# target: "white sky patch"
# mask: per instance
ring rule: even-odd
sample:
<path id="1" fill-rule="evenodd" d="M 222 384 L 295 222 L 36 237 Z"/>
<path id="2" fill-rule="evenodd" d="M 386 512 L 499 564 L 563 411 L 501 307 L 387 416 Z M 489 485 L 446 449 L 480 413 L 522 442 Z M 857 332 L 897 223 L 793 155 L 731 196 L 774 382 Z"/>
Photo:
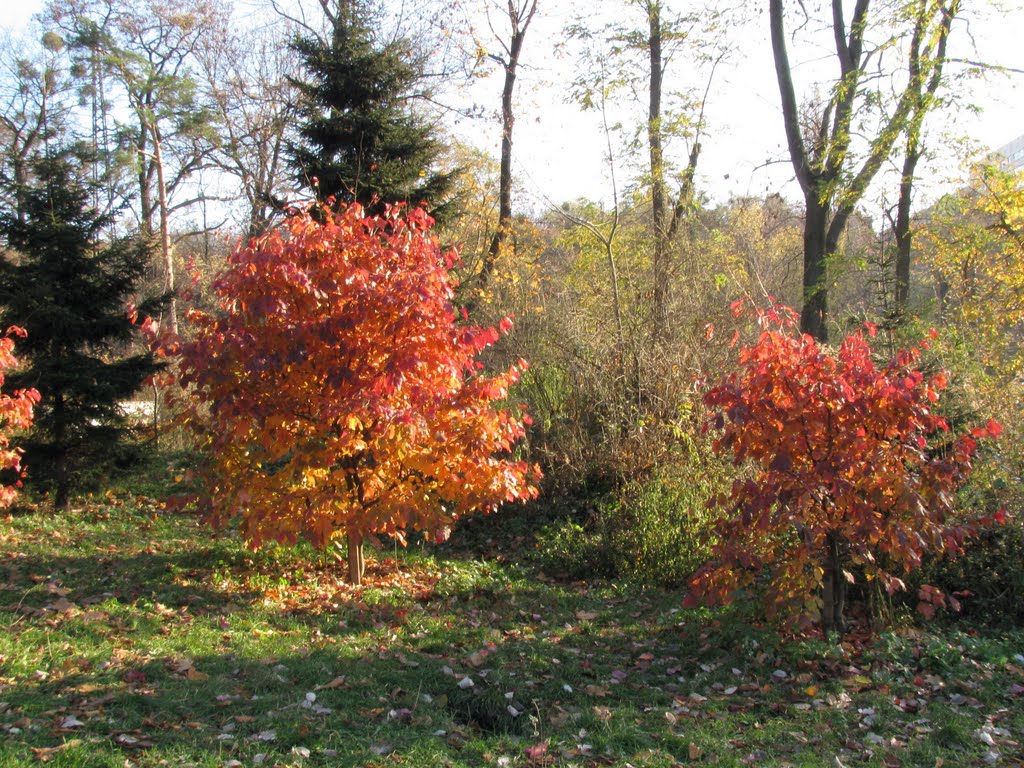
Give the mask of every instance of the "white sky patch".
<path id="1" fill-rule="evenodd" d="M 517 210 L 538 213 L 551 201 L 557 203 L 582 197 L 609 204 L 612 196 L 606 142 L 599 114 L 568 102 L 569 88 L 577 62 L 570 56 L 558 54 L 566 25 L 581 15 L 597 25 L 600 14 L 636 12 L 636 8 L 622 8 L 619 0 L 540 0 L 540 9 L 526 36 L 516 94 L 513 171 L 524 194 L 513 202 Z M 730 29 L 739 53 L 717 71 L 705 114 L 708 128 L 698 169 L 698 188 L 714 202 L 723 202 L 734 196 L 763 196 L 777 191 L 792 199 L 799 199 L 787 155 L 768 33 L 766 8 L 757 8 L 750 23 Z M 967 137 L 979 147 L 999 148 L 1024 133 L 1024 74 L 990 74 L 986 77 L 967 80 L 959 95 L 960 108 L 930 115 L 926 120 L 931 156 L 923 165 L 918 184 L 918 208 L 949 189 L 961 175 L 960 151 L 950 137 Z M 968 9 L 973 16 L 959 20 L 951 38 L 950 58 L 999 64 L 1011 69 L 1024 70 L 1024 47 L 1020 42 L 1020 30 L 1024 28 L 1024 10 L 1000 11 L 987 2 Z M 497 157 L 499 152 L 501 72 L 494 66 L 490 75 L 475 82 L 461 98 L 484 107 L 486 117 L 447 121 L 453 135 Z M 42 6 L 42 0 L 6 2 L 0 26 L 22 29 Z M 834 65 L 823 49 L 820 61 L 807 60 L 807 50 L 794 47 L 790 52 L 798 77 L 804 78 L 809 68 L 824 67 L 823 78 Z M 235 14 L 250 24 L 268 0 L 239 0 Z M 617 148 L 616 173 L 620 193 L 639 171 L 628 166 Z M 681 59 L 670 62 L 665 84 L 666 92 L 676 87 L 687 62 Z M 644 118 L 641 104 L 613 116 L 632 121 Z M 487 47 L 492 45 L 485 23 L 480 25 L 480 39 Z M 476 8 L 484 0 L 469 0 L 468 8 Z M 504 30 L 500 16 L 493 17 L 497 29 Z M 967 65 L 951 62 L 950 73 Z M 281 7 L 291 7 L 301 0 L 283 1 Z M 875 186 L 886 189 L 894 185 L 884 182 Z M 797 14 L 795 2 L 787 17 Z"/>

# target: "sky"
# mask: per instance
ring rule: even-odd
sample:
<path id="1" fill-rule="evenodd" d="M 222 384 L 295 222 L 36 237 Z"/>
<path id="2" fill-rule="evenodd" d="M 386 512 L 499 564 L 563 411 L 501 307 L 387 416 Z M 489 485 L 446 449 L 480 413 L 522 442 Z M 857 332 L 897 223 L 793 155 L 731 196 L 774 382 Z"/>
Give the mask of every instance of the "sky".
<path id="1" fill-rule="evenodd" d="M 716 202 L 743 195 L 762 196 L 776 191 L 794 199 L 798 194 L 788 159 L 765 10 L 748 25 L 729 31 L 737 40 L 740 51 L 717 72 L 706 108 L 710 135 L 704 142 L 699 168 L 700 187 Z M 553 62 L 550 67 L 539 66 L 523 71 L 519 100 L 523 118 L 516 124 L 515 159 L 529 189 L 532 185 L 557 201 L 577 196 L 608 199 L 609 183 L 602 158 L 605 152 L 596 114 L 580 114 L 578 108 L 550 95 L 532 113 L 529 93 L 548 93 L 566 62 Z M 969 137 L 983 147 L 998 148 L 1024 133 L 1024 74 L 994 75 L 970 82 L 970 94 L 963 97 L 981 111 L 965 109 L 931 116 L 933 158 L 920 186 L 922 202 L 935 198 L 959 178 L 961 163 L 948 140 L 937 133 Z M 985 61 L 1024 71 L 1024 51 L 1020 35 L 1024 27 L 1024 10 L 1009 14 L 996 13 L 989 3 L 981 3 L 983 11 L 953 30 L 951 57 Z M 528 33 L 523 55 L 524 62 L 535 64 L 548 36 L 555 37 L 572 11 L 564 0 L 555 12 L 542 5 L 549 15 Z M 794 49 L 792 57 L 798 81 L 807 82 L 833 63 Z M 673 84 L 681 62 L 672 62 L 666 74 L 666 86 Z M 602 5 L 601 0 L 578 4 L 576 9 Z M 501 136 L 498 130 L 493 130 L 494 142 Z M 493 84 L 497 95 L 501 83 Z"/>
<path id="2" fill-rule="evenodd" d="M 612 10 L 621 14 L 621 0 L 539 0 L 540 9 L 526 37 L 517 92 L 513 168 L 518 180 L 518 208 L 538 212 L 550 204 L 583 197 L 610 204 L 612 193 L 604 134 L 597 112 L 584 112 L 569 100 L 569 84 L 579 65 L 572 56 L 556 54 L 566 26 L 577 18 L 598 19 Z M 787 157 L 767 27 L 767 12 L 761 7 L 747 24 L 730 28 L 729 36 L 736 41 L 737 53 L 717 70 L 707 104 L 708 137 L 703 141 L 697 186 L 714 202 L 723 202 L 734 196 L 760 196 L 777 192 L 794 199 L 798 196 Z M 918 205 L 926 204 L 957 183 L 962 165 L 948 136 L 965 136 L 983 147 L 998 148 L 1024 133 L 1024 74 L 991 74 L 985 78 L 971 80 L 960 101 L 971 106 L 930 116 L 932 156 L 921 175 Z M 1024 10 L 997 11 L 991 2 L 982 2 L 954 29 L 950 57 L 990 63 L 1024 71 L 1024 47 L 1020 43 L 1020 32 L 1024 27 Z M 497 156 L 501 129 L 495 113 L 500 101 L 501 81 L 498 71 L 476 82 L 468 98 L 488 109 L 492 118 L 450 121 L 450 129 L 457 137 Z M 832 64 L 826 53 L 794 49 L 793 60 L 798 81 L 807 83 Z M 5 3 L 0 25 L 21 28 L 42 5 L 42 0 Z M 672 61 L 666 73 L 666 89 L 678 87 L 686 61 Z M 640 105 L 623 106 L 614 116 L 627 122 L 643 117 Z M 619 192 L 630 175 L 620 154 L 616 160 Z M 491 45 L 484 26 L 479 38 L 485 47 Z"/>

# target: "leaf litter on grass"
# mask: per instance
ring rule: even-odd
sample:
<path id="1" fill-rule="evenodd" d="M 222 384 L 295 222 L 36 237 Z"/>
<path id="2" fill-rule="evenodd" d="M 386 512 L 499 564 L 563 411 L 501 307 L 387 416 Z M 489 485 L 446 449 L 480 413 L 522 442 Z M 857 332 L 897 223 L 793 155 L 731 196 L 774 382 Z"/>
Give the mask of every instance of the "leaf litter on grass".
<path id="1" fill-rule="evenodd" d="M 0 545 L 0 597 L 9 631 L 0 638 L 0 762 L 61 761 L 88 748 L 96 765 L 223 764 L 452 765 L 668 766 L 676 764 L 765 765 L 823 764 L 834 757 L 845 765 L 1010 765 L 1020 760 L 1022 669 L 1020 634 L 977 641 L 943 630 L 871 638 L 854 635 L 835 648 L 774 635 L 728 614 L 685 613 L 672 593 L 546 580 L 513 566 L 410 555 L 370 563 L 371 585 L 352 589 L 327 563 L 306 551 L 248 555 L 232 536 L 212 537 L 187 517 L 153 515 L 126 502 L 101 514 L 87 506 L 64 521 L 62 538 L 47 536 L 53 520 L 32 515 L 14 518 Z"/>

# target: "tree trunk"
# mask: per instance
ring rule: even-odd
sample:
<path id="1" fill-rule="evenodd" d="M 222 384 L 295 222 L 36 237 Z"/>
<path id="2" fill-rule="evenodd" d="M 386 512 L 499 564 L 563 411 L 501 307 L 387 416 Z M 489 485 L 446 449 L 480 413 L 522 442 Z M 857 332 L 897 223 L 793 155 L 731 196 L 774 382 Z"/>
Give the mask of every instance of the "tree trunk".
<path id="1" fill-rule="evenodd" d="M 668 323 L 669 274 L 666 217 L 666 195 L 664 175 L 664 162 L 662 141 L 661 108 L 663 73 L 662 46 L 662 33 L 658 0 L 648 0 L 649 42 L 649 109 L 647 125 L 651 180 L 652 210 L 652 225 L 654 245 L 653 262 L 653 294 L 654 298 L 653 317 L 653 334 L 656 340 L 664 335 Z"/>
<path id="2" fill-rule="evenodd" d="M 827 321 L 828 313 L 828 284 L 827 268 L 830 255 L 827 247 L 828 211 L 818 200 L 816 194 L 805 195 L 806 212 L 804 228 L 803 251 L 804 255 L 803 278 L 803 304 L 801 312 L 800 327 L 802 332 L 810 335 L 818 342 L 825 343 L 828 339 Z"/>
<path id="3" fill-rule="evenodd" d="M 505 74 L 502 96 L 502 132 L 499 186 L 499 212 L 497 226 L 484 258 L 478 282 L 481 290 L 485 289 L 504 244 L 508 238 L 512 223 L 512 139 L 515 120 L 513 108 L 513 99 L 519 61 L 526 32 L 536 10 L 536 2 L 532 2 L 521 10 L 517 10 L 511 1 L 507 9 L 512 31 L 506 59 L 495 56 L 503 66 Z"/>
<path id="4" fill-rule="evenodd" d="M 58 510 L 66 510 L 69 504 L 70 486 L 68 467 L 68 455 L 67 434 L 63 393 L 58 392 L 54 394 L 52 417 L 54 426 L 53 431 L 53 440 L 55 451 L 55 475 L 54 508 Z"/>
<path id="5" fill-rule="evenodd" d="M 175 291 L 175 272 L 172 247 L 169 231 L 169 213 L 161 146 L 162 142 L 158 131 L 154 125 L 153 130 L 153 161 L 156 165 L 160 227 L 160 239 L 165 275 L 165 290 L 170 296 L 168 308 L 170 330 L 176 336 L 178 332 Z"/>
<path id="6" fill-rule="evenodd" d="M 147 238 L 152 237 L 154 230 L 152 216 L 153 209 L 152 202 L 152 194 L 148 169 L 151 162 L 147 148 L 147 130 L 144 126 L 140 128 L 140 133 L 136 148 L 138 163 L 138 170 L 140 217 L 139 225 L 141 234 Z"/>
<path id="7" fill-rule="evenodd" d="M 896 246 L 895 275 L 895 289 L 894 298 L 896 315 L 900 318 L 905 317 L 909 301 L 910 272 L 912 252 L 912 232 L 910 224 L 910 210 L 912 201 L 913 183 L 917 164 L 921 155 L 917 135 L 911 135 L 908 139 L 901 180 L 894 234 Z"/>
<path id="8" fill-rule="evenodd" d="M 895 286 L 894 300 L 897 317 L 904 318 L 908 309 L 913 236 L 910 223 L 910 212 L 916 168 L 922 155 L 921 142 L 921 129 L 925 116 L 935 103 L 935 95 L 942 82 L 942 73 L 946 58 L 947 43 L 953 19 L 960 12 L 960 0 L 954 0 L 946 6 L 939 4 L 937 10 L 941 17 L 938 27 L 938 37 L 930 62 L 922 61 L 923 47 L 923 33 L 914 34 L 909 60 L 908 87 L 917 90 L 916 99 L 907 129 L 907 138 L 894 233 L 896 243 Z M 929 11 L 923 3 L 916 11 L 922 20 Z M 928 63 L 932 68 L 925 84 L 924 77 Z"/>
<path id="9" fill-rule="evenodd" d="M 845 630 L 845 603 L 847 584 L 843 569 L 841 545 L 839 537 L 831 532 L 827 537 L 825 559 L 823 564 L 824 572 L 822 616 L 822 628 L 826 635 L 835 632 L 842 634 Z"/>
<path id="10" fill-rule="evenodd" d="M 347 534 L 348 552 L 348 571 L 349 583 L 356 585 L 361 584 L 365 569 L 364 554 L 364 543 L 361 535 L 353 533 Z"/>

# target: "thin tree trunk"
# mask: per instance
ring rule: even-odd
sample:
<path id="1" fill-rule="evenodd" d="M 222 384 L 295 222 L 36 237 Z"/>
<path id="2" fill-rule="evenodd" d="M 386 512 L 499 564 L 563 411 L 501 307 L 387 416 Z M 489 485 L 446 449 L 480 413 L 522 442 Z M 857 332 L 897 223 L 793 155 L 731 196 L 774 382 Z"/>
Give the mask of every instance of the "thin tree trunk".
<path id="1" fill-rule="evenodd" d="M 497 226 L 484 257 L 478 283 L 480 290 L 485 289 L 511 230 L 512 222 L 512 151 L 514 122 L 513 99 L 519 61 L 527 29 L 536 11 L 537 5 L 535 0 L 519 11 L 511 0 L 508 5 L 508 14 L 512 29 L 512 33 L 506 59 L 496 56 L 492 57 L 499 61 L 505 73 L 502 97 L 502 127 L 501 158 L 499 182 L 499 212 Z"/>
<path id="2" fill-rule="evenodd" d="M 165 277 L 165 290 L 170 296 L 168 308 L 170 330 L 174 335 L 178 335 L 178 326 L 176 310 L 175 286 L 175 272 L 172 247 L 169 231 L 169 214 L 167 196 L 162 159 L 161 139 L 154 125 L 153 134 L 153 141 L 154 145 L 153 160 L 156 166 L 160 223 L 161 252 L 163 257 Z"/>
<path id="3" fill-rule="evenodd" d="M 907 128 L 907 139 L 894 232 L 896 244 L 895 279 L 895 309 L 898 317 L 905 317 L 908 309 L 913 238 L 910 222 L 910 212 L 916 168 L 922 154 L 920 143 L 922 125 L 925 117 L 935 101 L 935 95 L 942 82 L 942 73 L 946 58 L 947 43 L 953 19 L 960 11 L 960 0 L 952 0 L 947 6 L 937 5 L 942 18 L 938 28 L 938 36 L 930 62 L 932 67 L 927 83 L 923 82 L 926 61 L 922 61 L 922 55 L 927 56 L 927 50 L 922 50 L 923 34 L 914 34 L 909 60 L 909 88 L 917 89 L 917 97 Z M 927 11 L 923 0 L 917 13 L 922 17 Z"/>
<path id="4" fill-rule="evenodd" d="M 652 225 L 654 245 L 653 262 L 653 294 L 654 298 L 653 317 L 653 334 L 656 339 L 663 337 L 667 324 L 669 285 L 668 250 L 666 219 L 666 197 L 662 140 L 661 109 L 663 74 L 662 47 L 662 33 L 660 17 L 660 7 L 657 0 L 648 0 L 649 42 L 649 109 L 647 125 L 651 180 L 652 208 Z"/>
<path id="5" fill-rule="evenodd" d="M 348 558 L 348 571 L 349 583 L 356 585 L 360 585 L 365 571 L 364 552 L 364 543 L 363 539 L 359 534 L 353 533 L 347 534 Z"/>
<path id="6" fill-rule="evenodd" d="M 138 169 L 140 218 L 140 233 L 147 238 L 153 237 L 154 229 L 152 215 L 153 211 L 152 200 L 152 193 L 150 185 L 149 165 L 153 162 L 147 150 L 147 131 L 146 127 L 140 127 L 140 135 L 136 147 L 136 151 L 139 165 Z"/>
<path id="7" fill-rule="evenodd" d="M 894 303 L 897 317 L 905 317 L 909 301 L 910 273 L 913 241 L 910 223 L 910 211 L 912 200 L 913 183 L 916 167 L 921 155 L 917 134 L 911 134 L 908 138 L 901 179 L 894 234 L 896 247 Z"/>
<path id="8" fill-rule="evenodd" d="M 822 618 L 822 627 L 826 635 L 835 632 L 842 634 L 845 630 L 845 603 L 847 582 L 843 572 L 842 551 L 841 543 L 838 536 L 834 533 L 830 533 L 827 537 L 825 560 L 823 564 L 824 572 Z"/>
<path id="9" fill-rule="evenodd" d="M 52 419 L 54 424 L 53 437 L 55 452 L 55 477 L 54 508 L 58 510 L 66 510 L 69 504 L 70 482 L 68 468 L 68 453 L 67 436 L 63 393 L 58 392 L 54 394 Z"/>

